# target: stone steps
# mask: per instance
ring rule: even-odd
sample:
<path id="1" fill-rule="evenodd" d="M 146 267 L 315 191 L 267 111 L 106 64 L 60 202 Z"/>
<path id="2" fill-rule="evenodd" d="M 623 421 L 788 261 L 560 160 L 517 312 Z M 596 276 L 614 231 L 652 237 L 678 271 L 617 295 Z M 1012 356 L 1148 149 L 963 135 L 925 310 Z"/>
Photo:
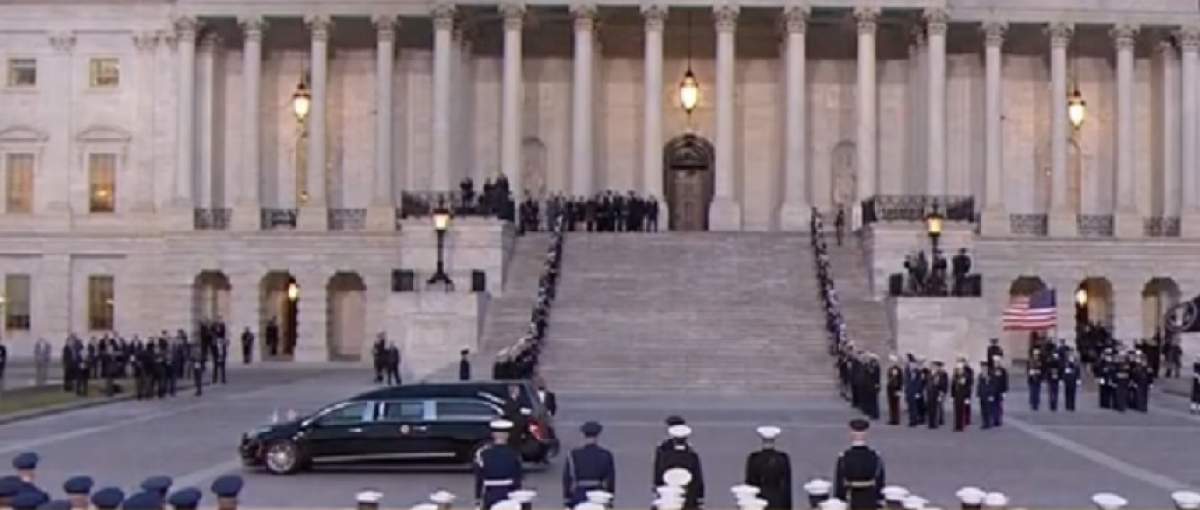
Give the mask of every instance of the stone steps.
<path id="1" fill-rule="evenodd" d="M 512 344 L 526 332 L 532 308 L 536 299 L 537 285 L 544 268 L 545 255 L 551 243 L 550 233 L 541 232 L 529 232 L 517 238 L 511 254 L 504 294 L 489 301 L 480 342 L 480 353 L 476 357 L 479 361 L 473 363 L 480 368 L 490 365 L 496 352 Z"/>
<path id="2" fill-rule="evenodd" d="M 894 350 L 895 343 L 888 317 L 887 309 L 884 303 L 874 300 L 869 284 L 865 255 L 857 239 L 851 238 L 841 247 L 829 242 L 828 247 L 833 275 L 846 322 L 848 337 L 858 345 L 883 356 Z"/>

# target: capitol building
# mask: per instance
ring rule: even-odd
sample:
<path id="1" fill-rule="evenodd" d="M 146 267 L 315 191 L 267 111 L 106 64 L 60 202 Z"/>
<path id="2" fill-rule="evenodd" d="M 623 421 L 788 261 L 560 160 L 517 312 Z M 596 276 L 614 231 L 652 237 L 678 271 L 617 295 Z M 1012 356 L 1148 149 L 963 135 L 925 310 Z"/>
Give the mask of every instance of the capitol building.
<path id="1" fill-rule="evenodd" d="M 476 346 L 507 295 L 532 289 L 518 270 L 525 238 L 501 220 L 459 216 L 446 234 L 444 255 L 454 292 L 423 288 L 442 251 L 428 216 L 404 213 L 405 201 L 506 176 L 517 201 L 612 191 L 659 198 L 661 226 L 719 239 L 808 232 L 810 211 L 845 211 L 870 297 L 883 307 L 905 256 L 929 247 L 922 215 L 938 208 L 947 220 L 939 242 L 947 252 L 967 248 L 983 283 L 968 320 L 953 305 L 931 319 L 899 305 L 890 309 L 893 348 L 915 319 L 936 340 L 973 346 L 1001 333 L 998 318 L 1012 296 L 1046 286 L 1058 289 L 1059 336 L 1074 337 L 1077 307 L 1124 339 L 1160 333 L 1165 309 L 1200 292 L 1200 8 L 1193 0 L 571 0 L 433 2 L 422 0 L 10 0 L 0 3 L 0 261 L 4 342 L 16 356 L 27 356 L 38 337 L 152 334 L 220 317 L 235 338 L 247 327 L 261 338 L 268 320 L 279 322 L 299 361 L 362 359 L 378 330 L 403 344 L 408 358 L 452 359 L 460 344 Z M 397 273 L 416 275 L 417 292 L 402 292 Z M 454 330 L 455 346 L 429 338 Z M 697 253 L 720 266 L 722 250 Z"/>

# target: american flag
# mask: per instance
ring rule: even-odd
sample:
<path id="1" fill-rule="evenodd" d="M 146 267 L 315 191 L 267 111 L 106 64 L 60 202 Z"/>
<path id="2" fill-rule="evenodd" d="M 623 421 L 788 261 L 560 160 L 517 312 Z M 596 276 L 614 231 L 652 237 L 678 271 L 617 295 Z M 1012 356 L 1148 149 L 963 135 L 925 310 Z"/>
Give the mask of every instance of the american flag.
<path id="1" fill-rule="evenodd" d="M 1048 329 L 1056 327 L 1056 302 L 1054 289 L 1045 289 L 1034 292 L 1031 296 L 1014 296 L 1002 316 L 1003 329 L 1011 331 L 1035 331 Z"/>

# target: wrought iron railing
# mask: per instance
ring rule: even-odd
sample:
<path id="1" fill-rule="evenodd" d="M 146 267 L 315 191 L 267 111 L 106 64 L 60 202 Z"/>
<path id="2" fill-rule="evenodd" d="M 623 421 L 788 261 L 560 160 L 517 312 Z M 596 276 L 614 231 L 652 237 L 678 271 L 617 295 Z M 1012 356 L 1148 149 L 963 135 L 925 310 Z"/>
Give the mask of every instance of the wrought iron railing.
<path id="1" fill-rule="evenodd" d="M 232 214 L 231 209 L 225 208 L 196 208 L 194 211 L 193 222 L 195 230 L 228 230 Z"/>
<path id="2" fill-rule="evenodd" d="M 327 213 L 329 229 L 333 231 L 341 231 L 364 230 L 366 222 L 366 209 L 356 208 L 350 209 L 328 209 Z"/>
<path id="3" fill-rule="evenodd" d="M 1166 216 L 1147 217 L 1144 221 L 1144 235 L 1148 237 L 1176 237 L 1180 236 L 1180 217 L 1176 216 L 1172 217 Z"/>
<path id="4" fill-rule="evenodd" d="M 295 229 L 297 222 L 298 210 L 294 208 L 262 208 L 260 220 L 262 230 Z"/>
<path id="5" fill-rule="evenodd" d="M 923 221 L 927 215 L 935 211 L 941 214 L 946 221 L 972 223 L 976 221 L 974 198 L 970 196 L 932 195 L 877 195 L 862 201 L 863 223 L 917 221 Z"/>
<path id="6" fill-rule="evenodd" d="M 1112 237 L 1114 234 L 1114 219 L 1113 215 L 1081 214 L 1077 216 L 1077 226 L 1078 232 L 1081 237 Z"/>
<path id="7" fill-rule="evenodd" d="M 1032 236 L 1044 236 L 1048 235 L 1048 214 L 1009 214 L 1010 230 L 1011 235 Z"/>
<path id="8" fill-rule="evenodd" d="M 434 210 L 440 207 L 448 208 L 457 216 L 475 216 L 494 217 L 511 221 L 513 217 L 514 207 L 511 196 L 501 196 L 496 192 L 481 195 L 473 194 L 468 198 L 461 191 L 410 191 L 402 193 L 399 219 L 431 215 Z"/>

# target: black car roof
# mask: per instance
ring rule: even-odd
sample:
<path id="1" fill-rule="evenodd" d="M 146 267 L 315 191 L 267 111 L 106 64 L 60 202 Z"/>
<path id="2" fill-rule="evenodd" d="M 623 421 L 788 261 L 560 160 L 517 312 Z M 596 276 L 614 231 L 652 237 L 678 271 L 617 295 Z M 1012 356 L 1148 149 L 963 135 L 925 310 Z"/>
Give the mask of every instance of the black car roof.
<path id="1" fill-rule="evenodd" d="M 528 380 L 503 380 L 501 381 L 481 381 L 429 383 L 395 386 L 372 390 L 348 399 L 353 401 L 404 398 L 437 397 L 477 397 L 480 392 L 485 392 L 502 398 L 507 395 L 507 387 L 514 384 L 523 386 L 523 396 L 532 389 Z"/>

